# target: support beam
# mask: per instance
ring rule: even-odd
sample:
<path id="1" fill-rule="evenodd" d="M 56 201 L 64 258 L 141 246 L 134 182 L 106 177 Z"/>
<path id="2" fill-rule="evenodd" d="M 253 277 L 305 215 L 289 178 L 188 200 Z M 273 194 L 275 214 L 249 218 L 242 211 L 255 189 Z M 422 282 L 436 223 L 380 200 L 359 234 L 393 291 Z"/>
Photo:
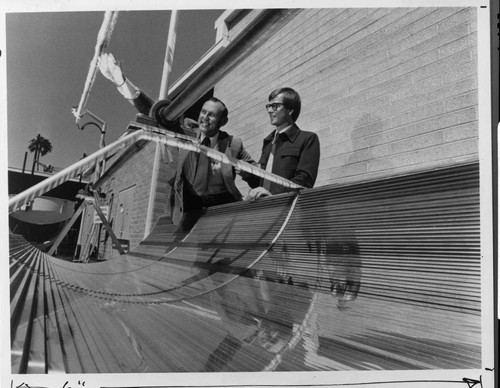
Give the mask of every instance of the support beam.
<path id="1" fill-rule="evenodd" d="M 93 205 L 97 213 L 100 218 L 102 223 L 108 232 L 120 255 L 124 254 L 124 251 L 110 224 L 101 210 L 99 204 L 99 200 L 98 195 L 96 191 L 94 191 L 94 200 Z"/>
<path id="2" fill-rule="evenodd" d="M 71 218 L 65 225 L 59 234 L 56 239 L 47 253 L 48 253 L 48 255 L 52 256 L 66 235 L 75 222 L 82 212 L 86 205 L 85 200 L 78 208 L 75 212 Z"/>

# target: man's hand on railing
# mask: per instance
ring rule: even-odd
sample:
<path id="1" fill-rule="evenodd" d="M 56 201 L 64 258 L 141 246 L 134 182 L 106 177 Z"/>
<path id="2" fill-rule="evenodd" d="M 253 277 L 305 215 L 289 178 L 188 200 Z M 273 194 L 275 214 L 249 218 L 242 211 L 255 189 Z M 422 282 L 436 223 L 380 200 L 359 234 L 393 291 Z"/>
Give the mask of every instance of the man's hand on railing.
<path id="1" fill-rule="evenodd" d="M 257 187 L 255 188 L 250 190 L 245 199 L 245 201 L 254 201 L 259 198 L 272 195 L 270 192 L 263 187 Z"/>

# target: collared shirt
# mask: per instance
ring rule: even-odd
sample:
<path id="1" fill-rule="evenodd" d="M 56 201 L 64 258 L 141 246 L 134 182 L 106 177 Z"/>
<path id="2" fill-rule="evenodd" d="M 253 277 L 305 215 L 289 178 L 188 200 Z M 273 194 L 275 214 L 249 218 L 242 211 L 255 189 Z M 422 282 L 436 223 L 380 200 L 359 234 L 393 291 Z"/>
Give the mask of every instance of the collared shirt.
<path id="1" fill-rule="evenodd" d="M 294 124 L 293 123 L 285 127 L 280 130 L 278 130 L 278 135 L 286 132 L 291 128 L 292 128 Z"/>
<path id="2" fill-rule="evenodd" d="M 219 133 L 217 133 L 217 134 L 211 137 L 210 138 L 211 148 L 213 149 L 217 149 L 218 151 L 218 141 Z"/>
<path id="3" fill-rule="evenodd" d="M 269 172 L 272 172 L 272 168 L 274 160 L 274 151 L 273 153 L 275 142 L 276 144 L 279 135 L 284 133 L 292 127 L 292 125 L 289 125 L 278 131 L 277 129 L 275 130 L 273 139 L 272 141 L 273 147 L 269 156 L 266 166 L 265 170 Z"/>
<path id="4" fill-rule="evenodd" d="M 222 193 L 227 192 L 223 179 L 221 168 L 221 162 L 214 160 L 209 158 L 210 167 L 209 165 L 208 183 L 206 192 L 197 194 L 201 196 L 206 195 L 218 194 Z M 210 138 L 211 149 L 218 150 L 218 141 L 219 133 L 218 133 Z"/>

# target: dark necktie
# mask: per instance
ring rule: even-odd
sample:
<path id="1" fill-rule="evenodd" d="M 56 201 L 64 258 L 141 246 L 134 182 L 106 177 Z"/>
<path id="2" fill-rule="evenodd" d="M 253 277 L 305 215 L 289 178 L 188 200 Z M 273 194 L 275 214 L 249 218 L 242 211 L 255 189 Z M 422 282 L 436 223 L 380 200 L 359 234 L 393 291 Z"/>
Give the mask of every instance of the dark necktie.
<path id="1" fill-rule="evenodd" d="M 272 172 L 274 157 L 276 148 L 276 144 L 278 137 L 278 133 L 275 133 L 272 143 L 271 151 L 266 165 L 266 171 L 271 172 Z M 267 190 L 269 190 L 271 185 L 271 181 L 265 179 L 263 183 L 263 187 Z"/>
<path id="2" fill-rule="evenodd" d="M 208 179 L 210 171 L 209 170 L 210 162 L 208 157 L 205 154 L 201 153 L 198 156 L 198 161 L 197 165 L 195 178 L 193 186 L 195 190 L 198 195 L 203 195 L 207 191 L 208 185 Z M 211 143 L 209 137 L 205 137 L 201 143 L 202 146 L 210 147 Z"/>

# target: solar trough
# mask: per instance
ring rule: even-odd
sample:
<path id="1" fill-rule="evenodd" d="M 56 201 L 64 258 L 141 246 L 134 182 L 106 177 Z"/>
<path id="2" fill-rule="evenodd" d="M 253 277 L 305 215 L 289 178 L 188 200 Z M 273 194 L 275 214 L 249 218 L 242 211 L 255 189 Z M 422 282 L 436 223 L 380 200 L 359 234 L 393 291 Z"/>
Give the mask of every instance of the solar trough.
<path id="1" fill-rule="evenodd" d="M 476 163 L 408 175 L 347 185 L 333 185 L 246 202 L 224 205 L 186 214 L 180 225 L 173 225 L 167 216 L 160 218 L 148 237 L 125 255 L 94 263 L 73 263 L 45 254 L 17 235 L 10 234 L 11 373 L 128 373 L 230 371 L 307 371 L 451 369 L 481 368 L 481 271 L 479 189 L 479 169 Z"/>

